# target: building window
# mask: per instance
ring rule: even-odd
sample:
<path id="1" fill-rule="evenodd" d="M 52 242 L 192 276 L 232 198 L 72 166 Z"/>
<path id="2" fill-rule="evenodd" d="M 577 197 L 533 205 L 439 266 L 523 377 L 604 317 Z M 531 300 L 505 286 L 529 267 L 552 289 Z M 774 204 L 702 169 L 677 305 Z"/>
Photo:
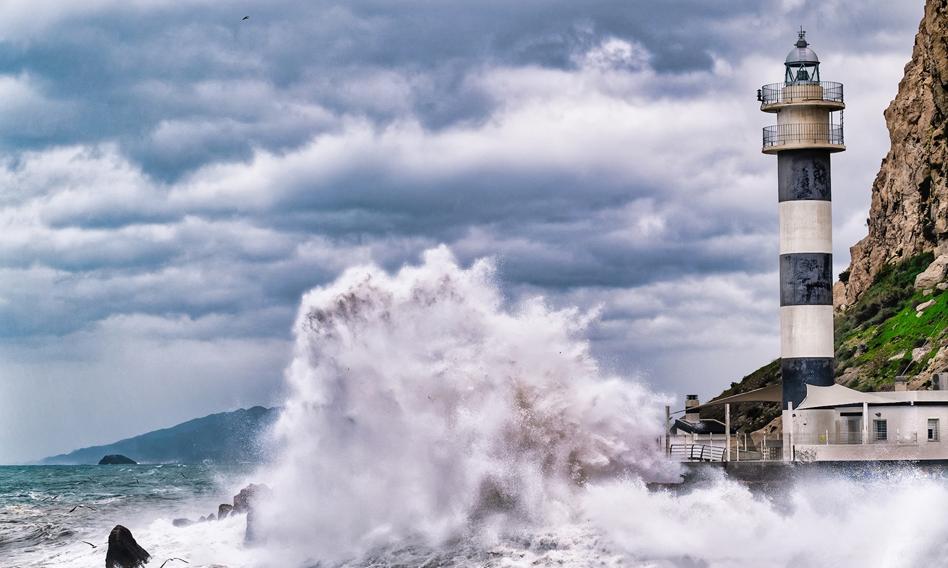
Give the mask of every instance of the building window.
<path id="1" fill-rule="evenodd" d="M 881 420 L 874 420 L 874 425 L 875 441 L 887 441 L 887 421 L 883 419 Z"/>
<path id="2" fill-rule="evenodd" d="M 927 437 L 928 441 L 936 442 L 939 441 L 939 419 L 928 419 L 927 424 Z"/>

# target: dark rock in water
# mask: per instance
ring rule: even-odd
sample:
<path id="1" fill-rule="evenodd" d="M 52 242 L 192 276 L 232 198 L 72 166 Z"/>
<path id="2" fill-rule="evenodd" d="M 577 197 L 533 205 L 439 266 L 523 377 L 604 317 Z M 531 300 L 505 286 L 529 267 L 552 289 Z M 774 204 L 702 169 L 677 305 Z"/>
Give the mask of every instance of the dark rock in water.
<path id="1" fill-rule="evenodd" d="M 258 544 L 262 541 L 256 523 L 257 514 L 255 510 L 255 506 L 261 498 L 264 498 L 272 492 L 268 486 L 261 484 L 250 484 L 239 492 L 234 498 L 234 505 L 232 513 L 246 512 L 247 516 L 247 525 L 245 535 L 245 543 L 250 544 Z"/>
<path id="2" fill-rule="evenodd" d="M 201 516 L 198 521 L 200 523 L 202 523 L 206 521 L 207 520 L 205 516 Z"/>
<path id="3" fill-rule="evenodd" d="M 238 494 L 234 496 L 233 503 L 233 513 L 246 513 L 252 508 L 253 502 L 261 497 L 266 495 L 271 492 L 270 488 L 262 484 L 251 484 L 241 490 Z"/>
<path id="4" fill-rule="evenodd" d="M 212 513 L 208 515 L 207 514 L 206 521 L 212 521 L 217 520 L 215 515 L 216 514 Z"/>
<path id="5" fill-rule="evenodd" d="M 229 504 L 220 504 L 218 509 L 218 513 L 217 515 L 219 520 L 226 518 L 231 512 L 235 508 Z"/>
<path id="6" fill-rule="evenodd" d="M 178 527 L 186 527 L 195 523 L 187 518 L 177 518 L 172 521 L 173 526 Z"/>
<path id="7" fill-rule="evenodd" d="M 108 548 L 105 563 L 106 568 L 138 568 L 148 562 L 150 554 L 141 547 L 135 540 L 130 530 L 123 526 L 117 524 L 108 535 Z"/>
<path id="8" fill-rule="evenodd" d="M 100 465 L 136 465 L 137 462 L 126 456 L 119 454 L 111 454 L 103 457 L 98 463 Z"/>

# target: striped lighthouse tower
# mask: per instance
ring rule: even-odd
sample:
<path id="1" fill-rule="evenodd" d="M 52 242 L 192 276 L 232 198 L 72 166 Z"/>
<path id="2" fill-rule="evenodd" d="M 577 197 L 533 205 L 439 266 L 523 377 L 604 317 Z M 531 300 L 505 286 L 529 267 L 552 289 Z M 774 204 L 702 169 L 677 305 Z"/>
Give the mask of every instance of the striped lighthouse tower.
<path id="1" fill-rule="evenodd" d="M 776 114 L 776 125 L 765 127 L 763 133 L 763 154 L 777 154 L 778 164 L 780 315 L 781 337 L 781 362 L 784 410 L 789 402 L 795 407 L 806 397 L 806 384 L 828 386 L 834 384 L 834 352 L 831 185 L 831 153 L 844 151 L 842 112 L 844 108 L 842 84 L 821 81 L 818 56 L 810 49 L 802 27 L 797 42 L 786 58 L 785 80 L 781 83 L 763 86 L 758 93 L 762 111 Z"/>

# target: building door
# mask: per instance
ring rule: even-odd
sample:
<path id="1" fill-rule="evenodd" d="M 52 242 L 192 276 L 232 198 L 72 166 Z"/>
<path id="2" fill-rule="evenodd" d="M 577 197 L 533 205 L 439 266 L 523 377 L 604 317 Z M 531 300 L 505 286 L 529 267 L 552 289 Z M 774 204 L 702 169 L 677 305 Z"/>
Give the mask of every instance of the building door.
<path id="1" fill-rule="evenodd" d="M 840 441 L 840 443 L 853 444 L 857 444 L 862 442 L 862 420 L 861 416 L 846 416 L 843 421 L 844 427 Z"/>

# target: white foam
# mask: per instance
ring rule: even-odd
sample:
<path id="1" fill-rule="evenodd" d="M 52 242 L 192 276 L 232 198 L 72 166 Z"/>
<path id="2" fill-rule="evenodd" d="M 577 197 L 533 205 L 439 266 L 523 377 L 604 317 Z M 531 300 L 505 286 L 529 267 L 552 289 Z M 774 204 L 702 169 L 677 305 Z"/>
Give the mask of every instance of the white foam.
<path id="1" fill-rule="evenodd" d="M 286 374 L 290 395 L 275 430 L 274 443 L 284 449 L 275 466 L 264 474 L 276 492 L 262 510 L 261 525 L 273 549 L 297 551 L 298 558 L 341 558 L 380 545 L 417 537 L 435 543 L 454 537 L 489 512 L 493 522 L 527 524 L 571 517 L 576 488 L 583 479 L 629 472 L 652 479 L 674 477 L 675 468 L 662 458 L 657 441 L 661 433 L 663 400 L 636 383 L 602 374 L 581 336 L 590 316 L 573 309 L 555 312 L 537 298 L 508 311 L 495 284 L 493 263 L 483 260 L 464 270 L 444 247 L 426 252 L 423 263 L 391 275 L 371 265 L 348 270 L 334 283 L 305 295 L 296 324 L 295 356 Z"/>

